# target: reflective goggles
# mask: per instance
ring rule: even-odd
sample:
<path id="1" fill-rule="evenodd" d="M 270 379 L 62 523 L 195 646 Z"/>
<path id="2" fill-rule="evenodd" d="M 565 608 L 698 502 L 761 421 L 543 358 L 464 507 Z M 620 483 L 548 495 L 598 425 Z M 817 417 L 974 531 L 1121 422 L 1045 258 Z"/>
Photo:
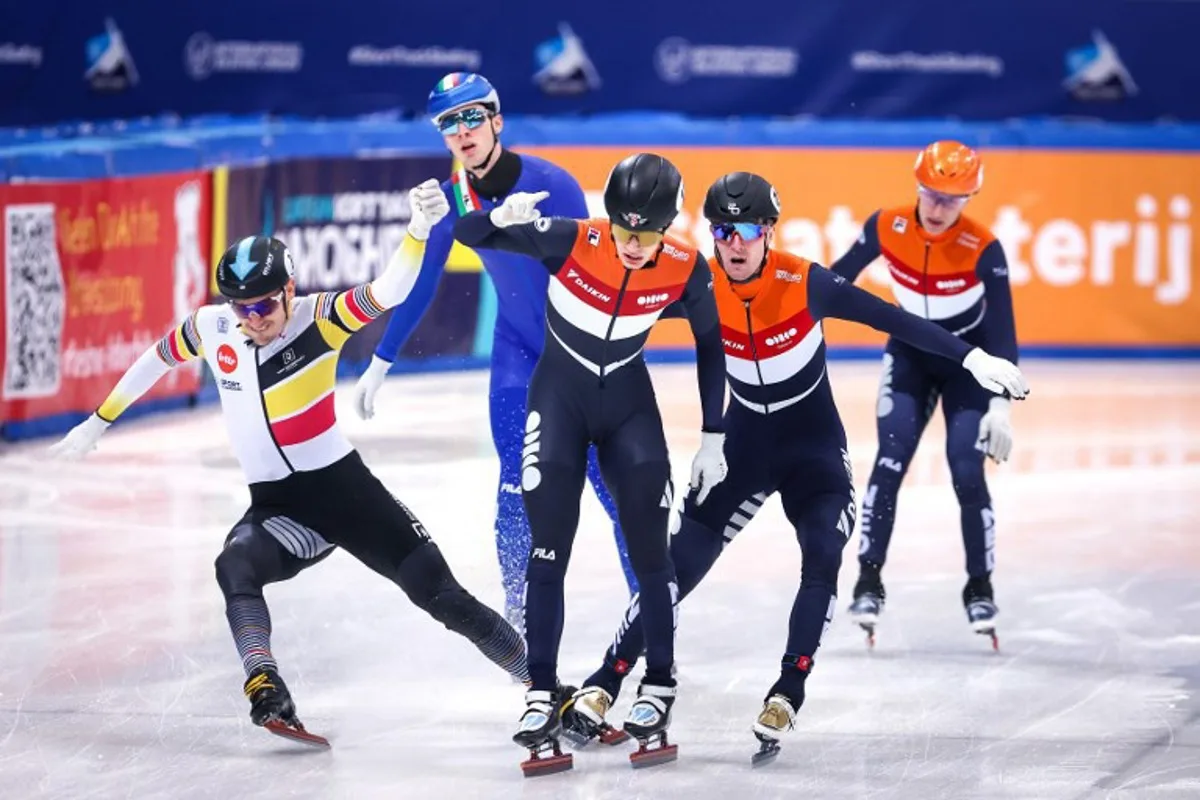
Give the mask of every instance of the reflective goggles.
<path id="1" fill-rule="evenodd" d="M 919 185 L 918 190 L 919 195 L 935 205 L 935 207 L 945 207 L 952 210 L 959 210 L 963 208 L 970 199 L 970 195 L 952 195 L 939 192 Z"/>
<path id="2" fill-rule="evenodd" d="M 484 124 L 491 114 L 481 108 L 468 108 L 456 113 L 446 115 L 438 120 L 437 125 L 439 132 L 444 136 L 456 135 L 460 130 L 460 125 L 467 130 L 475 130 Z"/>
<path id="3" fill-rule="evenodd" d="M 736 234 L 745 242 L 753 241 L 765 235 L 768 226 L 762 224 L 737 222 L 739 223 L 724 223 L 712 225 L 710 229 L 715 240 L 728 241 Z"/>
<path id="4" fill-rule="evenodd" d="M 242 320 L 248 319 L 252 314 L 256 314 L 261 318 L 269 315 L 279 308 L 285 295 L 285 291 L 280 291 L 278 294 L 248 303 L 232 300 L 229 303 L 235 315 Z"/>
<path id="5" fill-rule="evenodd" d="M 644 247 L 649 247 L 656 246 L 661 243 L 664 237 L 664 233 L 656 231 L 632 231 L 616 224 L 612 224 L 611 229 L 614 237 L 617 242 L 623 245 L 636 238 L 638 244 Z"/>

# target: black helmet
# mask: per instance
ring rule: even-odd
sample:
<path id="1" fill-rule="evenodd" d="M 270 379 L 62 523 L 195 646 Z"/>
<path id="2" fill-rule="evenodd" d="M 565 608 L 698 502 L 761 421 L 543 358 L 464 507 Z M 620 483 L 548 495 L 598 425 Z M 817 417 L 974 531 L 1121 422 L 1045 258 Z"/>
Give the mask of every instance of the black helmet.
<path id="1" fill-rule="evenodd" d="M 266 236 L 250 236 L 242 239 L 227 249 L 217 265 L 216 282 L 221 295 L 227 298 L 244 299 L 267 295 L 284 287 L 294 274 L 294 264 L 290 253 L 282 241 Z"/>
<path id="2" fill-rule="evenodd" d="M 703 210 L 705 218 L 712 224 L 747 222 L 774 222 L 779 219 L 781 208 L 777 192 L 767 180 L 756 174 L 744 172 L 735 172 L 724 175 L 711 185 L 706 196 Z"/>
<path id="3" fill-rule="evenodd" d="M 640 153 L 628 157 L 615 166 L 608 176 L 604 192 L 605 210 L 611 222 L 632 231 L 665 231 L 672 223 L 682 207 L 683 193 L 682 177 L 674 165 L 660 155 Z"/>

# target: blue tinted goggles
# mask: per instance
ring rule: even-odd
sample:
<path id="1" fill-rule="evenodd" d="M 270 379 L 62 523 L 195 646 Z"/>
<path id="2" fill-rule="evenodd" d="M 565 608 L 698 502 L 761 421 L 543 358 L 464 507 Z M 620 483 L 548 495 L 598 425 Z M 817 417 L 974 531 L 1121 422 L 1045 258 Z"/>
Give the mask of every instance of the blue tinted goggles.
<path id="1" fill-rule="evenodd" d="M 467 130 L 475 130 L 486 122 L 490 114 L 482 109 L 476 108 L 469 108 L 462 111 L 444 116 L 438 120 L 437 125 L 439 132 L 444 136 L 456 135 L 460 130 L 460 125 Z"/>
<path id="2" fill-rule="evenodd" d="M 745 242 L 753 241 L 763 236 L 767 230 L 767 226 L 754 223 L 740 223 L 724 223 L 711 226 L 712 234 L 716 240 L 726 241 L 731 239 L 735 233 Z"/>

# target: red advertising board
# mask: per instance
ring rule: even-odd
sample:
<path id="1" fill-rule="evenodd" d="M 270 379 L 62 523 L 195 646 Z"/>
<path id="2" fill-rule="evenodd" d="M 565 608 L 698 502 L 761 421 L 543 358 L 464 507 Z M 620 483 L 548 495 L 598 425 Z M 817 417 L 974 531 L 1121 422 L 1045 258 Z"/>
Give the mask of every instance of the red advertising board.
<path id="1" fill-rule="evenodd" d="M 4 359 L 0 383 L 0 422 L 21 422 L 64 413 L 85 413 L 96 408 L 126 369 L 180 319 L 206 302 L 211 228 L 211 178 L 199 172 L 124 179 L 0 186 L 0 210 L 5 230 L 0 245 L 3 279 L 0 283 L 0 354 Z M 193 395 L 200 385 L 199 363 L 174 370 L 147 395 L 159 398 Z"/>

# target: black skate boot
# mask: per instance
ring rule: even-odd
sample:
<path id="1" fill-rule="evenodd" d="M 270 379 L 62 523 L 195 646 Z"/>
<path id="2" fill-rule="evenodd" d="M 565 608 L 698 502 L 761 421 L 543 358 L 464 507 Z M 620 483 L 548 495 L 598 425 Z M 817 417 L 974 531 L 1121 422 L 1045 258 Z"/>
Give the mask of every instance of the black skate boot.
<path id="1" fill-rule="evenodd" d="M 870 562 L 862 562 L 860 566 L 860 575 L 853 591 L 853 600 L 849 608 L 850 618 L 867 633 L 867 645 L 873 648 L 875 643 L 875 628 L 884 607 L 886 594 L 880 577 L 881 565 Z"/>
<path id="2" fill-rule="evenodd" d="M 275 670 L 271 668 L 258 669 L 248 677 L 244 685 L 244 694 L 251 703 L 250 718 L 255 725 L 263 727 L 273 734 L 316 747 L 328 748 L 330 744 L 326 738 L 308 732 L 296 716 L 296 710 L 288 688 Z"/>
<path id="3" fill-rule="evenodd" d="M 625 731 L 639 741 L 639 750 L 629 756 L 634 768 L 652 766 L 673 761 L 677 758 L 677 745 L 668 744 L 667 732 L 670 722 L 672 708 L 676 698 L 676 688 L 643 682 L 639 687 L 637 698 L 631 707 L 623 726 Z"/>
<path id="4" fill-rule="evenodd" d="M 244 685 L 244 693 L 251 704 L 250 717 L 255 725 L 262 726 L 269 721 L 281 721 L 286 723 L 295 719 L 296 710 L 288 689 L 282 679 L 273 668 L 259 669 L 249 676 Z"/>
<path id="5" fill-rule="evenodd" d="M 998 651 L 998 638 L 995 631 L 995 621 L 998 614 L 998 608 L 994 601 L 994 595 L 989 573 L 983 576 L 969 578 L 962 592 L 962 598 L 969 622 L 974 632 L 991 637 L 993 649 Z"/>
<path id="6" fill-rule="evenodd" d="M 525 777 L 529 777 L 566 771 L 573 767 L 573 755 L 562 752 L 559 738 L 562 733 L 561 708 L 564 701 L 564 687 L 560 686 L 557 692 L 529 690 L 526 694 L 526 709 L 520 719 L 518 731 L 513 735 L 513 741 L 529 750 L 530 758 L 520 764 Z"/>

